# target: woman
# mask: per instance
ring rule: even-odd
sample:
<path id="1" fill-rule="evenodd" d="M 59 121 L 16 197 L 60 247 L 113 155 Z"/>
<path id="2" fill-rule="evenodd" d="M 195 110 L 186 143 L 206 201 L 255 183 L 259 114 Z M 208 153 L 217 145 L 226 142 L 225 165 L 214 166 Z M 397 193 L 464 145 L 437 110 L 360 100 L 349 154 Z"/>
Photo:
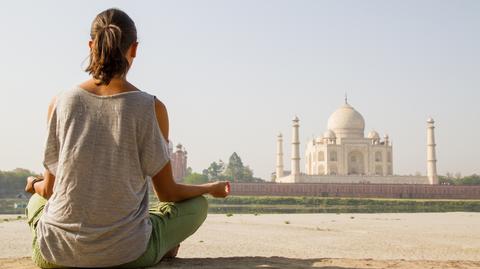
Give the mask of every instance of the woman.
<path id="1" fill-rule="evenodd" d="M 126 80 L 126 75 L 134 60 L 138 46 L 135 24 L 127 14 L 117 9 L 109 9 L 97 15 L 91 26 L 90 61 L 87 71 L 93 77 L 78 86 L 57 96 L 51 103 L 48 110 L 48 131 L 44 159 L 45 172 L 43 178 L 28 177 L 26 190 L 34 194 L 30 200 L 27 209 L 27 217 L 34 236 L 33 247 L 33 260 L 41 268 L 77 267 L 114 267 L 133 268 L 150 266 L 159 262 L 162 258 L 175 256 L 180 242 L 195 232 L 206 218 L 208 204 L 202 194 L 209 194 L 215 197 L 227 197 L 229 189 L 228 182 L 215 182 L 197 186 L 177 184 L 173 179 L 167 143 L 169 130 L 168 116 L 165 106 L 153 96 L 138 89 Z M 156 208 L 148 210 L 148 177 L 152 178 L 153 187 L 157 196 L 162 203 Z"/>

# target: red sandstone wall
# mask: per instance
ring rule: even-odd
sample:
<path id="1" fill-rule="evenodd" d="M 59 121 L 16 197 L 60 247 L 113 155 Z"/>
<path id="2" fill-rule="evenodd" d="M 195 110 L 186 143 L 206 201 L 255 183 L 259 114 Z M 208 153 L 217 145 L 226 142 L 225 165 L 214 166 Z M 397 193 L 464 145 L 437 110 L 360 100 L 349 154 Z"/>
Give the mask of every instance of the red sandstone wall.
<path id="1" fill-rule="evenodd" d="M 175 180 L 176 181 L 180 181 L 186 176 L 187 164 L 187 160 L 185 155 L 183 151 L 178 151 L 174 153 L 171 156 L 172 173 Z"/>
<path id="2" fill-rule="evenodd" d="M 333 197 L 352 197 L 375 198 L 405 198 L 438 199 L 480 199 L 480 186 L 458 186 L 436 185 L 427 185 L 373 184 L 339 184 L 317 183 L 298 183 L 294 184 L 284 183 L 232 183 L 231 186 L 232 195 L 247 195 L 270 196 L 310 196 Z"/>

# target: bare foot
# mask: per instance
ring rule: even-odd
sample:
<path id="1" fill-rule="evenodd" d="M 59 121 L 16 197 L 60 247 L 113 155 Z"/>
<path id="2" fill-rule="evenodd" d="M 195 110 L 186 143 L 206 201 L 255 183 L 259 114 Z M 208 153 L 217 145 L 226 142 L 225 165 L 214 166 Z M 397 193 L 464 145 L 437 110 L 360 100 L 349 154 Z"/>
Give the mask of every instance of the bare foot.
<path id="1" fill-rule="evenodd" d="M 161 260 L 170 259 L 175 258 L 177 256 L 180 245 L 178 245 L 172 249 L 165 254 L 162 258 Z"/>

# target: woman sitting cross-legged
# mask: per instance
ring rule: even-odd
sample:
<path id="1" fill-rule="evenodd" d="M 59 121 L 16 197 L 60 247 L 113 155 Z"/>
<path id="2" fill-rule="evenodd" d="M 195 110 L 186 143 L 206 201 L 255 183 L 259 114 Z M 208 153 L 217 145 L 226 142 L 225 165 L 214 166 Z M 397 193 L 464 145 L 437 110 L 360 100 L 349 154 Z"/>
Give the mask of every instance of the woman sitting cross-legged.
<path id="1" fill-rule="evenodd" d="M 228 182 L 214 182 L 201 185 L 185 185 L 176 183 L 173 179 L 169 158 L 168 139 L 169 127 L 167 111 L 164 105 L 152 95 L 138 89 L 125 79 L 135 57 L 138 45 L 135 24 L 127 14 L 117 9 L 109 9 L 97 15 L 91 26 L 90 61 L 87 70 L 92 78 L 58 95 L 51 103 L 48 110 L 48 129 L 44 159 L 45 172 L 43 178 L 29 177 L 25 189 L 33 194 L 27 207 L 27 218 L 33 234 L 33 260 L 37 266 L 44 268 L 83 267 L 108 267 L 135 268 L 156 265 L 162 258 L 175 256 L 180 243 L 195 232 L 206 219 L 208 204 L 202 194 L 209 194 L 215 197 L 227 197 L 229 190 Z M 148 185 L 151 176 L 154 190 L 161 203 L 155 208 L 149 210 Z"/>

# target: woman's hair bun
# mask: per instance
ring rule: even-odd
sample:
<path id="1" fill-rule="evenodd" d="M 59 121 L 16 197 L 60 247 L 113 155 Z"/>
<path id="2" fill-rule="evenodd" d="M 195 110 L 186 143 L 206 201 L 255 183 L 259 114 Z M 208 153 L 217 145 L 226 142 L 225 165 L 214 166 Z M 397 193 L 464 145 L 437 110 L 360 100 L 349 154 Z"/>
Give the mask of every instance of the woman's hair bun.
<path id="1" fill-rule="evenodd" d="M 136 42 L 137 38 L 137 34 L 135 25 L 132 19 L 124 12 L 118 9 L 113 8 L 104 11 L 98 14 L 92 23 L 90 36 L 93 42 L 91 49 L 89 66 L 85 70 L 92 75 L 94 79 L 98 80 L 98 85 L 108 85 L 113 77 L 118 76 L 123 76 L 128 72 L 129 66 L 127 59 L 125 58 L 125 54 L 132 43 Z"/>

